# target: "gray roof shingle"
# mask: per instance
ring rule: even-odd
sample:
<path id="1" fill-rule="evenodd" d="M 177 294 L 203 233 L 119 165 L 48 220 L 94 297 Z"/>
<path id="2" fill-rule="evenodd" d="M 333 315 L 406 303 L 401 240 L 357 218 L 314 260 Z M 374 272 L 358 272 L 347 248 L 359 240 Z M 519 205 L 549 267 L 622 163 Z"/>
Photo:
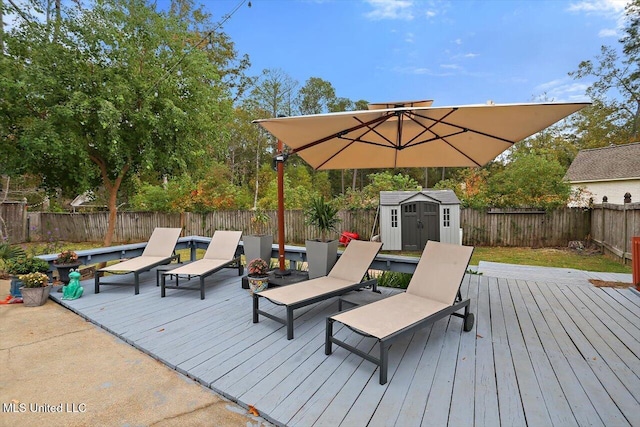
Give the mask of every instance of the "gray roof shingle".
<path id="1" fill-rule="evenodd" d="M 570 182 L 597 181 L 602 181 L 620 179 L 640 179 L 640 142 L 632 143 L 601 148 L 580 150 L 568 170 L 564 179 Z"/>
<path id="2" fill-rule="evenodd" d="M 420 193 L 437 201 L 443 205 L 460 204 L 460 201 L 452 190 L 438 190 L 427 189 L 420 191 L 380 191 L 380 204 L 384 206 L 393 206 L 398 205 L 410 198 Z"/>

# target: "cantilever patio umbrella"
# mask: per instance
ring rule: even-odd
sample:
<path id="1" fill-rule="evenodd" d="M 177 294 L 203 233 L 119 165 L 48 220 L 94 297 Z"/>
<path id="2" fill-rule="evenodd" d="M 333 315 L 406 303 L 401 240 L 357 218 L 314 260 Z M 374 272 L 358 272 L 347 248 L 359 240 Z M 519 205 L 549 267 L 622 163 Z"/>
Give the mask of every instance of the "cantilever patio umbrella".
<path id="1" fill-rule="evenodd" d="M 316 170 L 339 169 L 360 169 L 410 167 L 474 167 L 484 165 L 517 142 L 542 130 L 590 104 L 586 103 L 553 103 L 455 106 L 449 107 L 431 107 L 431 101 L 372 104 L 369 110 L 254 120 L 291 149 L 289 153 L 297 153 Z M 284 261 L 284 246 L 281 246 L 281 267 Z M 279 204 L 279 211 L 285 208 Z"/>

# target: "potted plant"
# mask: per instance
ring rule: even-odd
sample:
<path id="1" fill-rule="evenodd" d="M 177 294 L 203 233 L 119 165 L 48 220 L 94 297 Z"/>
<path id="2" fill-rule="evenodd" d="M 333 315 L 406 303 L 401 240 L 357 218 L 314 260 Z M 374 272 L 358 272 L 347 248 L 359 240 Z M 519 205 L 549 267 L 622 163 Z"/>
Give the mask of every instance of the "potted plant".
<path id="1" fill-rule="evenodd" d="M 271 219 L 268 214 L 259 208 L 256 208 L 251 219 L 251 224 L 252 234 L 243 236 L 243 243 L 244 253 L 247 260 L 252 260 L 256 258 L 260 258 L 269 264 L 271 257 L 273 241 L 273 235 L 266 235 L 267 227 Z"/>
<path id="2" fill-rule="evenodd" d="M 49 283 L 49 278 L 46 273 L 38 272 L 34 272 L 23 275 L 20 275 L 19 278 L 23 285 L 20 289 L 22 295 L 24 306 L 39 306 L 44 304 L 48 299 L 51 287 Z"/>
<path id="3" fill-rule="evenodd" d="M 331 203 L 325 200 L 323 196 L 313 197 L 305 210 L 305 220 L 307 225 L 311 225 L 316 227 L 320 233 L 320 239 L 310 240 L 306 240 L 306 248 L 309 277 L 310 279 L 327 275 L 337 260 L 338 239 L 329 240 L 329 232 L 337 232 L 337 225 L 341 220 L 338 216 L 339 209 Z"/>
<path id="4" fill-rule="evenodd" d="M 58 272 L 59 280 L 64 283 L 64 286 L 68 284 L 70 280 L 69 275 L 70 271 L 78 268 L 81 264 L 76 253 L 71 250 L 65 250 L 58 254 L 57 259 L 53 262 Z"/>
<path id="5" fill-rule="evenodd" d="M 259 292 L 267 288 L 268 284 L 268 270 L 269 266 L 263 259 L 259 258 L 255 258 L 250 261 L 247 266 L 248 272 L 248 276 L 247 276 L 251 293 Z"/>
<path id="6" fill-rule="evenodd" d="M 20 258 L 26 257 L 24 250 L 18 246 L 13 246 L 7 243 L 0 243 L 0 259 L 2 262 L 3 271 L 9 274 L 12 274 L 6 271 L 8 261 Z M 7 297 L 7 301 L 11 300 L 15 298 L 21 298 L 22 296 L 20 292 L 18 284 L 19 281 L 16 277 L 14 281 L 12 276 L 10 292 L 10 296 Z"/>
<path id="7" fill-rule="evenodd" d="M 47 273 L 49 269 L 49 265 L 48 262 L 40 258 L 31 256 L 27 257 L 21 256 L 23 257 L 14 258 L 6 260 L 4 267 L 5 271 L 12 276 L 11 283 L 11 295 L 15 297 L 22 297 L 20 289 L 23 285 L 19 277 L 20 276 L 38 272 L 43 273 Z"/>

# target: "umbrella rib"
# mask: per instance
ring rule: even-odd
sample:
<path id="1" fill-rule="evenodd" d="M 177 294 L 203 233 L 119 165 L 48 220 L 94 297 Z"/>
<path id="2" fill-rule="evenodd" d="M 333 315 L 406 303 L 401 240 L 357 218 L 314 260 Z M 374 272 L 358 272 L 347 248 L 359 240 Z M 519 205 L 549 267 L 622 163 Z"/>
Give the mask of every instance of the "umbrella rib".
<path id="1" fill-rule="evenodd" d="M 422 115 L 418 114 L 414 114 L 414 115 L 423 119 L 429 120 L 435 122 L 426 129 L 429 130 L 434 126 L 438 124 L 441 124 L 454 127 L 463 130 L 475 133 L 476 134 L 499 140 L 513 145 L 516 142 L 498 136 L 489 134 L 481 131 L 458 125 L 444 120 L 446 118 L 454 112 L 458 110 L 455 108 L 441 118 L 437 119 Z"/>
<path id="2" fill-rule="evenodd" d="M 317 140 L 306 144 L 300 147 L 293 149 L 291 153 L 297 153 L 313 147 L 334 138 L 342 138 L 342 136 L 354 131 L 360 129 L 364 127 L 369 127 L 370 125 L 385 121 L 389 118 L 389 115 L 385 115 L 374 119 L 367 122 L 361 122 L 360 124 L 345 130 L 340 131 Z M 363 135 L 367 133 L 366 131 Z M 360 120 L 356 118 L 356 120 Z"/>

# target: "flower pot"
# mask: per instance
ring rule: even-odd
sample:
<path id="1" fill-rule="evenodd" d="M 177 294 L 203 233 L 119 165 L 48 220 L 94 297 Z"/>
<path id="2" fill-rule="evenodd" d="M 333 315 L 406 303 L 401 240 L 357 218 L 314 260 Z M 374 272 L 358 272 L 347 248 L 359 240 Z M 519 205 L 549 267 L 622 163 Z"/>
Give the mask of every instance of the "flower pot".
<path id="1" fill-rule="evenodd" d="M 21 290 L 20 290 L 23 286 L 23 282 L 16 276 L 12 276 L 11 281 L 10 295 L 15 298 L 20 298 L 22 297 Z"/>
<path id="2" fill-rule="evenodd" d="M 273 235 L 248 235 L 243 237 L 243 243 L 244 253 L 247 261 L 252 259 L 261 258 L 268 264 L 270 264 L 273 241 Z"/>
<path id="3" fill-rule="evenodd" d="M 78 263 L 74 263 L 72 264 L 54 264 L 58 272 L 59 280 L 65 284 L 63 285 L 67 285 L 70 281 L 69 274 L 72 269 L 76 269 L 82 264 Z"/>
<path id="4" fill-rule="evenodd" d="M 260 277 L 256 277 L 248 276 L 249 287 L 251 294 L 260 292 L 268 288 L 269 279 L 268 276 Z"/>
<path id="5" fill-rule="evenodd" d="M 50 293 L 51 285 L 45 287 L 31 288 L 22 287 L 20 290 L 22 294 L 23 302 L 24 306 L 34 307 L 36 306 L 40 306 L 46 303 Z"/>
<path id="6" fill-rule="evenodd" d="M 334 240 L 329 242 L 324 242 L 313 240 L 306 240 L 306 254 L 308 265 L 309 279 L 325 276 L 330 272 L 337 260 L 338 240 Z"/>

